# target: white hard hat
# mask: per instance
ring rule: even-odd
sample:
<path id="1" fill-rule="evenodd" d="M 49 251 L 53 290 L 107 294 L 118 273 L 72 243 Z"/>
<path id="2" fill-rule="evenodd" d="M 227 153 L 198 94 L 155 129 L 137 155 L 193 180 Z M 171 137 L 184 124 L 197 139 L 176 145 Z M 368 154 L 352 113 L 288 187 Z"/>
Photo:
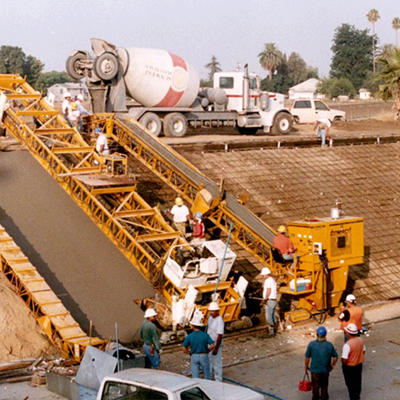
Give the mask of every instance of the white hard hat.
<path id="1" fill-rule="evenodd" d="M 157 315 L 157 313 L 153 308 L 149 308 L 145 310 L 144 318 L 149 318 Z"/>
<path id="2" fill-rule="evenodd" d="M 346 296 L 346 302 L 352 302 L 356 301 L 356 297 L 352 294 L 350 294 Z"/>
<path id="3" fill-rule="evenodd" d="M 201 318 L 199 318 L 195 316 L 194 316 L 190 322 L 190 324 L 195 326 L 202 327 L 203 325 Z"/>
<path id="4" fill-rule="evenodd" d="M 71 94 L 69 92 L 65 92 L 64 94 L 64 98 L 71 97 Z"/>
<path id="5" fill-rule="evenodd" d="M 208 310 L 211 311 L 216 311 L 220 310 L 220 308 L 217 302 L 211 302 L 209 305 Z"/>
<path id="6" fill-rule="evenodd" d="M 357 335 L 358 333 L 358 329 L 356 325 L 352 323 L 349 324 L 343 329 L 347 332 L 352 335 Z"/>
<path id="7" fill-rule="evenodd" d="M 261 274 L 263 276 L 265 276 L 271 274 L 271 272 L 269 268 L 268 267 L 264 267 L 263 269 L 262 267 Z"/>
<path id="8" fill-rule="evenodd" d="M 78 99 L 82 101 L 84 100 L 84 98 L 82 94 L 80 94 L 77 96 L 77 100 Z"/>

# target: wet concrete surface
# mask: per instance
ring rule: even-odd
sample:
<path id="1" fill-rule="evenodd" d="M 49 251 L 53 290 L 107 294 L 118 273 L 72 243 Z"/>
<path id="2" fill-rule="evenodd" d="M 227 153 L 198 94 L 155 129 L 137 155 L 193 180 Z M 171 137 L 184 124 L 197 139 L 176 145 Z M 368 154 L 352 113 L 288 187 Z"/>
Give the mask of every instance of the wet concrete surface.
<path id="1" fill-rule="evenodd" d="M 94 334 L 107 338 L 114 337 L 116 321 L 118 322 L 120 339 L 127 342 L 134 338 L 143 319 L 143 313 L 133 300 L 154 295 L 154 291 L 150 285 L 118 250 L 115 246 L 31 155 L 23 150 L 14 152 L 0 152 L 0 222 L 43 277 L 83 329 L 89 334 L 89 323 L 93 320 Z"/>

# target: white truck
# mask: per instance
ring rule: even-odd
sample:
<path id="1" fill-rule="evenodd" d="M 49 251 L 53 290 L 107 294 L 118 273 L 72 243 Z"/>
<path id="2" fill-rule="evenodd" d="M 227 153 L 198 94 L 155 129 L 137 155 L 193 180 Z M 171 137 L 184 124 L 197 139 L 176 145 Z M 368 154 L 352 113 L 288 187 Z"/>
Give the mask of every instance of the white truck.
<path id="1" fill-rule="evenodd" d="M 103 40 L 91 39 L 94 56 L 86 51 L 75 51 L 67 58 L 66 69 L 69 75 L 75 79 L 85 78 L 91 97 L 94 112 L 124 112 L 124 118 L 133 118 L 137 120 L 156 136 L 162 134 L 171 137 L 181 137 L 185 135 L 189 126 L 193 128 L 208 127 L 233 127 L 243 134 L 254 134 L 261 128 L 265 133 L 286 134 L 290 132 L 293 124 L 292 116 L 284 103 L 284 95 L 261 91 L 260 78 L 254 74 L 249 74 L 247 64 L 243 72 L 219 72 L 214 75 L 213 88 L 201 90 L 198 72 L 181 57 L 163 50 L 136 48 L 127 49 L 115 46 Z M 134 103 L 128 109 L 126 101 L 127 96 L 133 99 Z"/>
<path id="2" fill-rule="evenodd" d="M 330 109 L 323 101 L 314 99 L 298 99 L 295 100 L 291 109 L 291 113 L 293 117 L 295 123 L 300 124 L 305 123 L 313 123 L 321 118 L 326 118 L 332 121 L 346 121 L 346 113 L 340 110 Z"/>
<path id="3" fill-rule="evenodd" d="M 97 395 L 97 400 L 194 400 L 263 400 L 264 396 L 252 390 L 235 385 L 200 379 L 193 379 L 180 375 L 165 371 L 137 368 L 133 368 L 112 374 L 104 378 Z"/>

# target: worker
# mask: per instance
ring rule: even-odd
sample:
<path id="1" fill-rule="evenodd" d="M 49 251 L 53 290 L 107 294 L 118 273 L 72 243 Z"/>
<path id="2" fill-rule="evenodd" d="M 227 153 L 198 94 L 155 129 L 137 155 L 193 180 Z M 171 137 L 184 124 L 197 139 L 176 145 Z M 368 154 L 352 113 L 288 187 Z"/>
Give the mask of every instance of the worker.
<path id="1" fill-rule="evenodd" d="M 272 278 L 270 269 L 268 267 L 264 267 L 261 272 L 261 276 L 265 279 L 263 287 L 263 297 L 265 312 L 266 319 L 268 326 L 268 333 L 262 337 L 274 337 L 276 333 L 276 319 L 275 312 L 277 304 L 277 286 L 276 281 Z"/>
<path id="2" fill-rule="evenodd" d="M 76 102 L 75 101 L 71 101 L 70 104 L 70 108 L 69 117 L 68 117 L 72 127 L 77 127 L 78 125 L 79 119 L 79 115 L 78 106 Z"/>
<path id="3" fill-rule="evenodd" d="M 203 220 L 202 222 L 203 216 L 204 215 L 200 212 L 196 212 L 194 216 L 195 218 L 195 222 L 193 227 L 192 238 L 192 243 L 200 243 L 205 241 L 205 226 Z"/>
<path id="4" fill-rule="evenodd" d="M 91 114 L 87 111 L 87 110 L 83 105 L 82 103 L 84 99 L 84 98 L 82 94 L 79 94 L 76 99 L 76 103 L 78 108 L 79 116 L 78 125 L 77 127 L 80 132 L 82 129 L 82 116 Z"/>
<path id="5" fill-rule="evenodd" d="M 183 202 L 182 198 L 178 197 L 175 200 L 175 204 L 170 211 L 170 214 L 174 215 L 173 216 L 173 221 L 176 228 L 181 234 L 184 238 L 186 235 L 186 223 L 189 221 L 190 217 L 190 213 L 188 208 Z"/>
<path id="6" fill-rule="evenodd" d="M 64 100 L 62 104 L 62 112 L 64 117 L 68 124 L 68 125 L 72 127 L 74 125 L 71 125 L 70 119 L 72 111 L 71 110 L 70 103 L 72 99 L 71 95 L 69 92 L 65 92 L 64 95 Z"/>
<path id="7" fill-rule="evenodd" d="M 104 135 L 99 127 L 95 128 L 94 133 L 96 140 L 96 150 L 98 154 L 102 156 L 110 154 L 109 150 L 106 136 Z"/>
<path id="8" fill-rule="evenodd" d="M 140 338 L 144 341 L 143 348 L 145 356 L 145 368 L 158 369 L 161 362 L 160 354 L 161 350 L 161 345 L 159 339 L 159 334 L 157 328 L 155 324 L 157 313 L 153 308 L 147 308 L 144 315 L 144 320 L 141 326 L 140 331 Z"/>
<path id="9" fill-rule="evenodd" d="M 362 308 L 356 305 L 356 297 L 352 294 L 346 295 L 345 304 L 346 306 L 342 308 L 338 318 L 341 324 L 341 329 L 344 331 L 345 327 L 351 323 L 355 324 L 360 334 L 362 330 L 362 326 L 363 312 Z M 344 338 L 345 342 L 349 339 L 345 332 L 344 333 Z"/>
<path id="10" fill-rule="evenodd" d="M 323 148 L 326 144 L 326 140 L 330 140 L 330 137 L 329 132 L 332 125 L 329 119 L 325 118 L 319 118 L 314 124 L 314 130 L 316 133 L 317 137 L 320 137 L 322 142 L 321 144 Z"/>
<path id="11" fill-rule="evenodd" d="M 211 380 L 210 363 L 208 353 L 214 349 L 214 343 L 209 334 L 201 330 L 203 324 L 200 316 L 195 313 L 195 314 L 190 322 L 190 325 L 193 330 L 185 339 L 182 345 L 182 348 L 185 353 L 191 356 L 191 370 L 193 378 L 199 378 L 200 368 L 204 375 L 204 379 Z"/>
<path id="12" fill-rule="evenodd" d="M 329 398 L 328 392 L 329 376 L 330 372 L 334 369 L 338 359 L 337 351 L 331 342 L 327 341 L 327 329 L 321 325 L 316 331 L 316 339 L 310 342 L 307 347 L 305 355 L 305 371 L 311 370 L 312 389 L 313 393 L 312 400 L 328 400 Z M 311 367 L 310 364 L 310 359 L 311 361 Z"/>
<path id="13" fill-rule="evenodd" d="M 280 225 L 278 229 L 279 234 L 273 239 L 273 247 L 275 247 L 281 254 L 284 260 L 289 261 L 293 261 L 294 259 L 294 253 L 296 250 L 293 244 L 290 239 L 286 236 L 286 228 L 284 225 Z M 293 268 L 294 267 L 294 263 L 292 263 L 291 267 Z M 298 262 L 298 258 L 297 256 L 297 260 Z"/>
<path id="14" fill-rule="evenodd" d="M 348 389 L 350 400 L 359 400 L 362 387 L 362 370 L 366 348 L 363 340 L 359 337 L 357 337 L 359 331 L 357 327 L 354 323 L 350 323 L 344 328 L 345 332 L 348 337 L 348 341 L 344 343 L 341 360 L 343 373 L 346 385 Z"/>
<path id="15" fill-rule="evenodd" d="M 209 354 L 211 379 L 214 379 L 215 381 L 222 382 L 222 371 L 223 367 L 222 356 L 222 343 L 224 332 L 224 321 L 221 315 L 219 314 L 220 308 L 217 302 L 211 302 L 208 308 L 210 313 L 207 326 L 207 332 L 215 344 L 214 348 Z"/>

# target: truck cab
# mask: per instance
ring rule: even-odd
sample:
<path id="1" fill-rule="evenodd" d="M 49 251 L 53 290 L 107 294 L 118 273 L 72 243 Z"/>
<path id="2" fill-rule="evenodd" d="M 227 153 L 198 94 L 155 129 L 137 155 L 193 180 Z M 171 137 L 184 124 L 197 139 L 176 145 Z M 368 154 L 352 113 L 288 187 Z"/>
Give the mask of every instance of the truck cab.
<path id="1" fill-rule="evenodd" d="M 295 100 L 291 109 L 291 113 L 293 116 L 295 122 L 299 124 L 306 123 L 313 123 L 321 118 L 326 118 L 332 121 L 346 121 L 346 113 L 340 110 L 330 109 L 323 101 L 314 99 L 298 99 Z"/>
<path id="2" fill-rule="evenodd" d="M 244 111 L 243 97 L 244 93 L 244 72 L 229 71 L 227 72 L 219 72 L 214 74 L 213 87 L 222 89 L 226 92 L 227 98 L 227 110 L 240 112 Z M 260 77 L 254 74 L 249 74 L 250 96 L 248 109 L 259 111 L 260 89 Z"/>

